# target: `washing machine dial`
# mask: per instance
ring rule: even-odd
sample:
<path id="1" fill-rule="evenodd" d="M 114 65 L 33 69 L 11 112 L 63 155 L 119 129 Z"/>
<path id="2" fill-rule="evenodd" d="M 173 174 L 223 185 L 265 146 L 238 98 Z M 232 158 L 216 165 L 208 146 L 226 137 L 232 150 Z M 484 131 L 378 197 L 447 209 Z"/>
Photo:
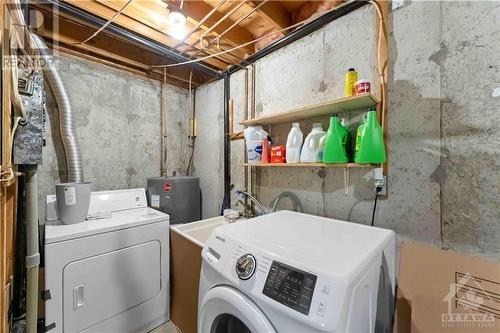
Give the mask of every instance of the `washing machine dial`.
<path id="1" fill-rule="evenodd" d="M 247 280 L 248 279 L 254 274 L 256 267 L 256 260 L 254 256 L 250 254 L 245 254 L 238 259 L 236 263 L 236 272 L 239 278 L 243 280 Z"/>

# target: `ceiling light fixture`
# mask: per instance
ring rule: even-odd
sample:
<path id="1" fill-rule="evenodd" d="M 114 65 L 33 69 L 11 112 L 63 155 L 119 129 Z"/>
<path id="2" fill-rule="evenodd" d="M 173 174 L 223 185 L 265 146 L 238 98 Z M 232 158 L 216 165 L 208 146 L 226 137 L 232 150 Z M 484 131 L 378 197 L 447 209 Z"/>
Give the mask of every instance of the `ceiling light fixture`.
<path id="1" fill-rule="evenodd" d="M 186 22 L 186 18 L 185 16 L 180 10 L 176 11 L 172 10 L 169 14 L 168 17 L 169 23 L 173 25 L 184 25 Z"/>
<path id="2" fill-rule="evenodd" d="M 173 37 L 178 40 L 182 40 L 186 35 L 186 17 L 182 11 L 183 4 L 184 0 L 181 0 L 180 6 L 178 10 L 177 9 L 173 9 L 169 12 L 168 19 L 170 25 L 169 34 Z"/>

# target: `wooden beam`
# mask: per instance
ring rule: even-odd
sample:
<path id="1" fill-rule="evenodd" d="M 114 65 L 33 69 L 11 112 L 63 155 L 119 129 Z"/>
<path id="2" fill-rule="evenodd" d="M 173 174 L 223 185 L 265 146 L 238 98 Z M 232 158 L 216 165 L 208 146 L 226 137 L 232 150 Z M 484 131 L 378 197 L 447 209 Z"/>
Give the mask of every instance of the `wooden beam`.
<path id="1" fill-rule="evenodd" d="M 389 1 L 377 0 L 376 1 L 380 6 L 383 18 L 383 21 L 380 21 L 377 14 L 375 14 L 376 20 L 376 33 L 377 39 L 382 38 L 381 42 L 380 57 L 377 61 L 384 66 L 383 71 L 385 82 L 382 82 L 381 78 L 377 75 L 376 81 L 379 86 L 377 96 L 381 102 L 382 100 L 386 110 L 382 110 L 382 103 L 379 103 L 377 109 L 379 116 L 385 111 L 385 117 L 382 125 L 384 129 L 384 143 L 387 151 L 389 143 L 388 116 L 388 86 L 387 82 L 388 78 L 388 64 L 389 66 L 388 57 L 388 35 Z M 384 175 L 387 176 L 389 171 L 388 165 L 389 154 L 387 160 L 382 166 Z M 384 98 L 382 98 L 382 89 L 385 90 Z M 386 199 L 388 195 L 388 190 L 386 195 L 381 198 Z M 382 23 L 382 30 L 380 28 Z"/>
<path id="2" fill-rule="evenodd" d="M 145 73 L 151 70 L 150 66 L 167 62 L 162 56 L 154 52 L 139 47 L 127 41 L 123 41 L 103 32 L 97 36 L 87 44 L 82 45 L 78 44 L 82 36 L 92 33 L 94 29 L 78 22 L 71 21 L 63 17 L 59 18 L 60 29 L 55 34 L 52 30 L 53 24 L 53 17 L 48 13 L 44 13 L 44 24 L 42 29 L 37 33 L 48 39 L 61 43 L 64 48 L 82 52 L 86 54 L 106 60 L 115 62 L 119 65 L 125 66 L 129 66 L 133 69 L 140 70 Z M 189 71 L 182 67 L 173 67 L 168 69 L 168 74 L 173 80 L 184 82 L 188 82 L 189 78 Z M 209 80 L 208 76 L 198 72 L 194 72 L 194 85 L 197 86 Z"/>
<path id="3" fill-rule="evenodd" d="M 152 1 L 133 2 L 115 19 L 114 23 L 145 36 L 153 39 L 169 47 L 175 46 L 179 42 L 168 34 L 169 27 L 167 19 L 169 11 L 156 3 Z M 105 1 L 101 0 L 91 1 L 65 0 L 69 3 L 77 7 L 102 18 L 108 19 L 118 11 L 126 1 Z M 225 54 L 203 61 L 219 69 L 225 69 L 229 64 L 233 64 L 234 62 L 230 55 Z M 189 37 L 186 43 L 189 45 L 197 45 L 199 40 L 199 32 Z M 187 30 L 195 26 L 196 22 L 188 17 L 187 26 Z M 234 52 L 242 56 L 246 55 L 240 49 Z M 209 49 L 208 52 L 213 53 L 217 52 Z"/>
<path id="4" fill-rule="evenodd" d="M 201 20 L 214 8 L 209 4 L 203 1 L 197 0 L 184 0 L 183 9 L 187 15 L 197 21 Z M 227 42 L 233 46 L 241 45 L 253 39 L 253 34 L 240 26 L 236 26 L 227 33 L 224 37 Z M 220 23 L 218 26 L 213 29 L 214 35 L 216 36 L 224 31 L 232 25 L 234 21 L 228 18 Z M 216 11 L 207 21 L 204 25 L 204 29 L 208 29 L 218 21 L 224 17 L 224 13 Z M 241 56 L 243 58 L 254 52 L 253 48 L 251 45 L 241 49 L 245 52 Z M 164 0 L 168 5 L 171 1 Z"/>
<path id="5" fill-rule="evenodd" d="M 16 219 L 16 207 L 15 203 L 17 195 L 17 188 L 16 177 L 12 181 L 0 183 L 0 332 L 8 332 L 8 309 L 10 302 L 13 268 L 14 227 Z M 10 19 L 5 6 L 5 2 L 0 3 L 0 23 L 2 56 L 4 56 L 3 63 L 1 91 L 2 97 L 1 110 L 2 108 L 0 133 L 1 137 L 1 160 L 0 171 L 3 173 L 9 170 L 12 165 L 11 154 L 11 106 L 11 82 L 10 78 L 11 74 L 11 70 L 8 63 L 4 61 L 9 54 L 10 46 L 8 37 L 10 32 Z"/>
<path id="6" fill-rule="evenodd" d="M 262 16 L 275 28 L 279 30 L 289 27 L 292 23 L 292 16 L 280 1 L 269 1 L 262 5 L 257 11 L 258 14 Z M 262 0 L 249 1 L 256 6 L 263 2 Z"/>

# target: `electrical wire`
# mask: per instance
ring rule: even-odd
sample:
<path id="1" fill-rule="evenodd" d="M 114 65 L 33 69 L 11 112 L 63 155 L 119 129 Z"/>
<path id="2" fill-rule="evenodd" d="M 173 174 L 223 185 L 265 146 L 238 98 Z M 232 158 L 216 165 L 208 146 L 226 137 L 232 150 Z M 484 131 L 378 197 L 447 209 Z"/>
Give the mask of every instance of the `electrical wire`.
<path id="1" fill-rule="evenodd" d="M 150 68 L 160 68 L 173 67 L 185 65 L 202 61 L 216 57 L 224 54 L 229 53 L 252 44 L 269 37 L 286 31 L 308 23 L 318 18 L 313 16 L 309 18 L 279 30 L 274 31 L 268 34 L 247 42 L 234 47 L 230 49 L 225 50 L 199 58 L 187 61 L 172 64 L 158 65 L 151 65 Z M 339 5 L 328 10 L 324 12 L 321 16 L 325 15 L 332 11 L 337 10 L 344 5 Z"/>
<path id="2" fill-rule="evenodd" d="M 128 7 L 133 0 L 128 0 L 109 20 L 96 31 L 96 32 L 86 39 L 84 41 L 73 44 L 74 45 L 82 45 L 86 43 L 95 37 L 111 23 Z"/>
<path id="3" fill-rule="evenodd" d="M 371 226 L 374 226 L 375 216 L 377 205 L 377 201 L 379 192 L 382 191 L 382 187 L 381 186 L 377 186 L 374 200 L 374 205 L 372 213 Z"/>

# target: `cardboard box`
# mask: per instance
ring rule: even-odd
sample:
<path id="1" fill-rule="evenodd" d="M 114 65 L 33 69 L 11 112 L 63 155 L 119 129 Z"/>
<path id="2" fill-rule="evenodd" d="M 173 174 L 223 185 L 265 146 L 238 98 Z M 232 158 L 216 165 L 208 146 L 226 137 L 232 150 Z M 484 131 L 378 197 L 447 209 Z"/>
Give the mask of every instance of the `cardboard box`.
<path id="1" fill-rule="evenodd" d="M 474 333 L 491 332 L 500 332 L 500 262 L 438 249 L 430 246 L 413 243 L 403 243 L 400 252 L 400 268 L 398 282 L 394 331 L 399 333 L 446 332 Z"/>

